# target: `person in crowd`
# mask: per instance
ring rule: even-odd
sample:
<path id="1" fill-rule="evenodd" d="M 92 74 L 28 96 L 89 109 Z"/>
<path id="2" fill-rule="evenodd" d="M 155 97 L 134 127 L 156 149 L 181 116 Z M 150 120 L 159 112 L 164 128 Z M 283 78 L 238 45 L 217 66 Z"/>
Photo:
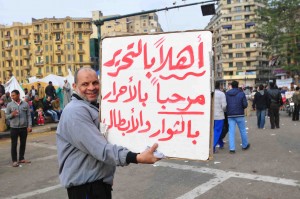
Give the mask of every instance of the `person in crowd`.
<path id="1" fill-rule="evenodd" d="M 294 103 L 294 108 L 292 120 L 295 121 L 299 121 L 299 117 L 300 101 L 300 97 L 299 86 L 297 86 L 293 95 L 292 99 Z"/>
<path id="2" fill-rule="evenodd" d="M 8 104 L 7 106 L 6 115 L 6 119 L 10 120 L 10 124 L 11 144 L 11 155 L 13 164 L 12 165 L 13 167 L 17 167 L 22 163 L 28 163 L 32 162 L 24 158 L 26 146 L 27 134 L 29 132 L 31 132 L 32 128 L 32 123 L 30 111 L 30 108 L 28 104 L 20 99 L 20 93 L 18 90 L 14 90 L 11 92 L 11 96 L 13 101 Z M 18 162 L 17 153 L 18 137 L 20 137 L 19 160 Z"/>
<path id="3" fill-rule="evenodd" d="M 28 103 L 30 110 L 31 118 L 32 122 L 32 126 L 34 126 L 35 122 L 34 121 L 34 111 L 33 104 L 30 97 L 26 95 L 24 99 L 24 101 Z"/>
<path id="4" fill-rule="evenodd" d="M 152 164 L 159 160 L 153 153 L 159 145 L 155 144 L 150 148 L 141 153 L 134 153 L 121 146 L 110 144 L 104 136 L 99 130 L 100 121 L 99 120 L 99 108 L 95 106 L 99 93 L 99 81 L 96 72 L 90 68 L 83 67 L 77 71 L 74 76 L 75 80 L 73 86 L 74 93 L 71 101 L 65 108 L 58 126 L 56 134 L 57 147 L 59 167 L 59 177 L 62 185 L 67 188 L 68 196 L 70 199 L 89 198 L 101 198 L 110 199 L 111 195 L 112 187 L 116 166 L 126 166 L 131 163 L 145 163 Z"/>
<path id="5" fill-rule="evenodd" d="M 39 109 L 41 108 L 44 109 L 44 106 L 42 101 L 40 101 L 40 97 L 37 95 L 35 95 L 35 97 L 33 101 L 33 107 L 35 112 Z"/>
<path id="6" fill-rule="evenodd" d="M 42 108 L 39 108 L 37 111 L 37 125 L 44 125 L 45 120 L 44 113 Z"/>
<path id="7" fill-rule="evenodd" d="M 252 108 L 253 106 L 253 110 L 256 110 L 257 120 L 257 127 L 260 129 L 264 129 L 265 121 L 266 112 L 268 105 L 268 95 L 262 84 L 260 84 L 259 87 L 258 92 L 255 93 Z"/>
<path id="8" fill-rule="evenodd" d="M 60 107 L 60 99 L 58 97 L 55 99 L 51 101 L 53 102 L 51 102 L 53 110 L 57 113 L 58 117 L 58 119 L 59 121 L 62 111 Z"/>
<path id="9" fill-rule="evenodd" d="M 29 95 L 27 94 L 29 93 L 27 88 L 24 88 L 24 91 L 25 95 Z"/>
<path id="10" fill-rule="evenodd" d="M 41 85 L 40 83 L 36 84 L 38 85 L 37 88 L 37 94 L 39 97 L 39 99 L 42 103 L 45 96 L 45 90 Z"/>
<path id="11" fill-rule="evenodd" d="M 6 107 L 6 106 L 3 99 L 0 98 L 0 109 L 5 109 Z"/>
<path id="12" fill-rule="evenodd" d="M 46 97 L 50 96 L 52 98 L 50 99 L 55 99 L 56 97 L 56 91 L 53 85 L 52 84 L 52 80 L 51 82 L 50 80 L 48 85 L 45 89 L 45 91 Z"/>
<path id="13" fill-rule="evenodd" d="M 13 101 L 12 100 L 12 99 L 10 95 L 10 92 L 6 92 L 5 95 L 2 96 L 2 100 L 4 101 L 5 106 L 9 105 L 7 104 Z"/>
<path id="14" fill-rule="evenodd" d="M 244 109 L 246 109 L 248 105 L 246 97 L 243 91 L 241 91 L 238 87 L 238 82 L 236 81 L 231 82 L 232 89 L 227 92 L 226 91 L 227 111 L 229 127 L 229 149 L 231 154 L 235 153 L 235 128 L 237 123 L 239 129 L 242 142 L 242 149 L 245 150 L 249 149 L 250 145 L 249 141 L 248 143 L 248 138 L 246 130 L 245 120 Z"/>
<path id="15" fill-rule="evenodd" d="M 3 86 L 1 80 L 0 82 L 0 97 L 5 94 L 5 87 Z"/>
<path id="16" fill-rule="evenodd" d="M 30 92 L 29 92 L 31 96 L 31 100 L 34 100 L 35 95 L 38 95 L 38 93 L 37 89 L 34 88 L 34 85 L 32 85 Z"/>
<path id="17" fill-rule="evenodd" d="M 271 129 L 280 128 L 279 121 L 280 123 L 279 113 L 279 109 L 283 104 L 282 97 L 280 92 L 273 82 L 270 82 L 270 89 L 267 91 L 270 105 L 269 106 L 269 112 L 271 127 Z"/>
<path id="18" fill-rule="evenodd" d="M 50 115 L 54 122 L 58 122 L 59 121 L 58 116 L 58 115 L 53 109 L 51 101 L 52 103 L 52 101 L 50 96 L 49 95 L 44 103 L 44 108 L 45 114 L 46 114 Z"/>
<path id="19" fill-rule="evenodd" d="M 226 97 L 224 93 L 220 90 L 220 82 L 216 82 L 215 84 L 214 103 L 214 143 L 213 147 L 214 153 L 216 150 L 216 145 L 219 144 L 221 149 L 224 144 L 222 140 L 220 140 L 220 138 L 222 131 L 224 123 L 225 115 L 224 117 L 224 112 L 226 112 L 226 105 L 227 107 Z"/>
<path id="20" fill-rule="evenodd" d="M 71 88 L 70 84 L 67 80 L 67 79 L 64 80 L 63 93 L 63 107 L 67 107 L 65 106 L 70 102 L 71 98 Z"/>

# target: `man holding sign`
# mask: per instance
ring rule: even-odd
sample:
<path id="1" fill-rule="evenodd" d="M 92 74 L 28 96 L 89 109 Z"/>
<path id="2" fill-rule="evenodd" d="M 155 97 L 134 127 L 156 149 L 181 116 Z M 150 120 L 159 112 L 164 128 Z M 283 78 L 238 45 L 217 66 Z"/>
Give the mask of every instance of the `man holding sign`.
<path id="1" fill-rule="evenodd" d="M 161 159 L 152 155 L 159 145 L 155 144 L 150 148 L 140 154 L 134 153 L 123 147 L 110 144 L 99 130 L 100 121 L 99 120 L 99 110 L 96 104 L 99 93 L 100 84 L 95 71 L 89 68 L 81 68 L 74 75 L 75 80 L 73 86 L 74 93 L 70 102 L 63 112 L 57 130 L 57 146 L 59 166 L 59 174 L 62 185 L 67 188 L 69 198 L 73 199 L 92 198 L 100 198 L 107 199 L 111 198 L 111 193 L 114 174 L 117 166 L 126 166 L 131 163 L 141 163 L 152 164 Z"/>

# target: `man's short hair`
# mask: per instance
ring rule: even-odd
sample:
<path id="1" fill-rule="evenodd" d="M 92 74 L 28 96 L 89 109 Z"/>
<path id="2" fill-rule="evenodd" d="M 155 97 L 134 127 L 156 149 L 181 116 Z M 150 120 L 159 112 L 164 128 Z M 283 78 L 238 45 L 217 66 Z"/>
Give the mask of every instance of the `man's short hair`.
<path id="1" fill-rule="evenodd" d="M 275 85 L 274 82 L 270 82 L 270 84 L 269 82 L 270 88 L 274 88 Z"/>
<path id="2" fill-rule="evenodd" d="M 14 90 L 10 93 L 15 93 L 17 95 L 21 94 L 20 93 L 18 90 Z"/>
<path id="3" fill-rule="evenodd" d="M 296 91 L 299 91 L 299 86 L 297 86 L 296 89 Z"/>
<path id="4" fill-rule="evenodd" d="M 52 81 L 49 81 L 49 84 L 52 84 Z"/>
<path id="5" fill-rule="evenodd" d="M 218 81 L 216 82 L 215 83 L 215 89 L 220 89 L 220 82 Z"/>
<path id="6" fill-rule="evenodd" d="M 240 84 L 236 81 L 233 81 L 231 84 L 232 88 L 238 88 L 238 84 Z"/>
<path id="7" fill-rule="evenodd" d="M 260 84 L 259 86 L 259 90 L 263 90 L 264 88 L 263 84 Z"/>
<path id="8" fill-rule="evenodd" d="M 89 67 L 81 67 L 83 68 L 79 68 L 79 69 L 75 71 L 74 78 L 74 83 L 77 84 L 78 82 L 78 73 L 82 70 L 91 71 L 95 72 L 96 71 Z"/>

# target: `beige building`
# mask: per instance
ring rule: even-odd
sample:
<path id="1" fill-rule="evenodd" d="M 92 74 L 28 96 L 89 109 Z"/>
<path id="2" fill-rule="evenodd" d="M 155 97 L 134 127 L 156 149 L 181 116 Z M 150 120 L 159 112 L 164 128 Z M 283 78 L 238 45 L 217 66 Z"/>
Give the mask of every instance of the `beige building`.
<path id="1" fill-rule="evenodd" d="M 107 21 L 102 25 L 101 30 L 101 38 L 106 36 L 110 36 L 121 35 L 129 33 L 144 33 L 159 32 L 163 32 L 163 31 L 158 21 L 158 17 L 156 13 L 148 13 L 150 14 L 145 14 L 136 16 L 123 18 L 115 20 Z M 92 12 L 93 20 L 97 20 L 105 18 L 108 18 L 116 16 L 120 16 L 121 15 L 117 15 L 103 16 L 103 15 L 101 11 L 94 11 Z M 98 38 L 98 34 L 94 34 L 97 32 L 93 32 L 92 38 Z M 93 30 L 97 31 L 97 26 L 93 25 Z"/>
<path id="2" fill-rule="evenodd" d="M 73 71 L 82 66 L 91 66 L 90 55 L 90 36 L 92 33 L 92 18 L 75 18 L 67 17 L 65 18 L 55 18 L 33 19 L 31 24 L 13 23 L 13 26 L 0 26 L 0 42 L 1 46 L 0 51 L 1 55 L 0 60 L 0 80 L 4 82 L 8 80 L 12 74 L 15 76 L 19 82 L 26 82 L 27 77 L 35 76 L 39 78 L 45 77 L 49 74 L 53 74 L 63 76 L 67 76 L 67 69 L 69 68 Z"/>
<path id="3" fill-rule="evenodd" d="M 222 81 L 227 88 L 229 82 L 235 80 L 239 81 L 240 86 L 254 86 L 260 83 L 266 83 L 271 78 L 270 69 L 268 66 L 268 60 L 265 52 L 262 48 L 263 44 L 263 40 L 259 38 L 255 30 L 255 21 L 256 15 L 255 10 L 264 5 L 254 0 L 223 0 L 219 1 L 215 16 L 210 21 L 206 28 L 214 31 L 215 68 L 216 80 Z"/>

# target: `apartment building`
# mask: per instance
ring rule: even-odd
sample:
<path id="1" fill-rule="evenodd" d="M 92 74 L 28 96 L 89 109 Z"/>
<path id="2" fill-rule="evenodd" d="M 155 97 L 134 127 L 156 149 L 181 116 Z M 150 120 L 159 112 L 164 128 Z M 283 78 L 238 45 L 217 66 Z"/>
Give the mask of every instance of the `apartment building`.
<path id="1" fill-rule="evenodd" d="M 220 0 L 216 11 L 216 15 L 212 17 L 207 27 L 206 28 L 214 31 L 215 70 L 215 76 L 216 80 L 221 81 L 227 87 L 229 83 L 235 80 L 239 81 L 240 86 L 248 86 L 252 87 L 258 84 L 267 82 L 272 76 L 271 71 L 268 65 L 268 59 L 266 55 L 266 51 L 263 50 L 263 40 L 260 39 L 255 29 L 256 24 L 255 23 L 256 14 L 255 10 L 264 5 L 254 0 Z"/>
<path id="2" fill-rule="evenodd" d="M 90 36 L 92 33 L 92 18 L 73 18 L 69 17 L 63 18 L 54 18 L 34 19 L 33 17 L 31 24 L 13 23 L 12 26 L 0 26 L 0 42 L 1 46 L 0 51 L 1 55 L 0 60 L 0 79 L 4 82 L 8 80 L 13 74 L 19 82 L 26 82 L 27 77 L 35 76 L 39 78 L 45 77 L 49 74 L 53 74 L 62 76 L 66 76 L 68 68 L 74 71 L 79 68 L 85 66 L 90 66 L 93 64 L 90 60 Z"/>

